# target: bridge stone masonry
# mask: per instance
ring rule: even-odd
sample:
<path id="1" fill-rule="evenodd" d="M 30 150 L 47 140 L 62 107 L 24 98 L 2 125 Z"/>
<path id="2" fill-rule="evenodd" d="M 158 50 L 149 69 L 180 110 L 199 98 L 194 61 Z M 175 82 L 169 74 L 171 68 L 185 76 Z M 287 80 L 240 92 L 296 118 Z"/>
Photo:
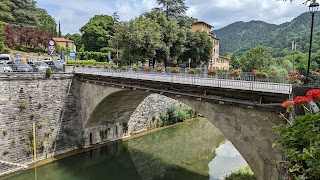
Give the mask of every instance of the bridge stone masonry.
<path id="1" fill-rule="evenodd" d="M 29 151 L 31 140 L 30 133 L 32 129 L 32 122 L 35 121 L 37 125 L 37 136 L 39 147 L 39 159 L 44 159 L 76 149 L 82 146 L 88 147 L 94 144 L 116 140 L 137 132 L 147 129 L 148 123 L 153 123 L 152 116 L 148 116 L 146 120 L 137 123 L 137 120 L 131 117 L 141 117 L 148 111 L 149 103 L 142 103 L 151 94 L 156 93 L 151 101 L 161 107 L 159 111 L 152 110 L 153 116 L 159 116 L 168 107 L 168 103 L 176 103 L 180 102 L 194 108 L 224 133 L 229 140 L 233 143 L 249 164 L 259 179 L 277 179 L 278 175 L 275 164 L 282 159 L 282 151 L 276 148 L 272 148 L 272 144 L 277 141 L 278 135 L 273 132 L 271 123 L 277 124 L 281 122 L 278 118 L 277 113 L 280 109 L 280 103 L 288 98 L 288 93 L 254 91 L 250 90 L 226 88 L 184 83 L 158 81 L 157 79 L 150 80 L 89 73 L 77 73 L 54 74 L 49 78 L 45 78 L 43 74 L 32 73 L 28 74 L 0 74 L 0 130 L 7 133 L 1 133 L 0 150 L 1 160 L 17 163 L 32 163 L 32 156 Z M 1 153 L 5 150 L 9 150 L 8 154 Z M 270 123 L 263 120 L 268 119 Z M 157 109 L 156 105 L 152 109 Z"/>

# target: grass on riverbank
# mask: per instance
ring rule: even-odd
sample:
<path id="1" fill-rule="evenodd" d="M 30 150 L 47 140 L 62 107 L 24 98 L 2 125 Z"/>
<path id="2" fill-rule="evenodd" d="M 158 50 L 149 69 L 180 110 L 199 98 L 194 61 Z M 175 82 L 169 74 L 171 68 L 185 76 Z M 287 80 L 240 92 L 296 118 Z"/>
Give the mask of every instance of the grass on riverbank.
<path id="1" fill-rule="evenodd" d="M 250 167 L 251 166 L 247 166 L 245 167 L 240 169 L 232 173 L 225 178 L 225 180 L 256 180 L 256 178 L 253 172 Z"/>

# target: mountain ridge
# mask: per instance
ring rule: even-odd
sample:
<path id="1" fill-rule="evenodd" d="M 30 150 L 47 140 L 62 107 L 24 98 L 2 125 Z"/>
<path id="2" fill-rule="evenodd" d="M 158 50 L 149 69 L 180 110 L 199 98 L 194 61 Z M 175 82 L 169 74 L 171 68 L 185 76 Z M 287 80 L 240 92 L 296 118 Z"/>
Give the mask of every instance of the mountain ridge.
<path id="1" fill-rule="evenodd" d="M 297 49 L 305 52 L 308 48 L 310 32 L 311 21 L 311 17 L 310 13 L 306 12 L 306 13 L 301 14 L 292 20 L 293 21 L 283 23 L 278 25 L 257 20 L 252 20 L 248 22 L 239 21 L 232 23 L 225 27 L 213 31 L 217 36 L 220 40 L 220 54 L 224 54 L 226 52 L 235 52 L 238 56 L 243 54 L 246 51 L 256 46 L 265 46 L 271 48 L 273 52 L 273 57 L 278 57 L 282 56 L 287 53 L 283 52 L 291 49 L 291 43 L 294 39 L 298 45 Z M 320 47 L 317 45 L 320 41 L 320 14 L 316 12 L 315 17 L 314 36 L 313 40 L 315 45 L 314 50 L 320 50 Z"/>

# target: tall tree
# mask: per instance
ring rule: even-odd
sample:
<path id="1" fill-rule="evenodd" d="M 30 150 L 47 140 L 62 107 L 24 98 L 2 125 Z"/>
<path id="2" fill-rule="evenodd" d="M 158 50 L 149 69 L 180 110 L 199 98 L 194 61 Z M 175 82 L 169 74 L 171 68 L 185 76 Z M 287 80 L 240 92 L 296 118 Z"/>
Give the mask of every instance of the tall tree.
<path id="1" fill-rule="evenodd" d="M 4 26 L 2 22 L 0 20 L 0 53 L 2 53 L 3 52 L 5 47 L 4 42 L 5 38 L 4 40 L 3 30 L 4 32 L 4 27 L 2 26 Z"/>
<path id="2" fill-rule="evenodd" d="M 11 24 L 13 24 L 25 26 L 31 26 L 35 27 L 39 24 L 38 23 L 36 15 L 36 1 L 32 0 L 11 0 L 15 5 L 12 10 L 12 13 L 15 19 L 15 20 L 10 21 Z"/>
<path id="3" fill-rule="evenodd" d="M 1 0 L 0 3 L 0 21 L 7 22 L 15 20 L 15 19 L 11 11 L 15 5 L 14 3 L 9 0 Z"/>
<path id="4" fill-rule="evenodd" d="M 187 33 L 187 37 L 185 45 L 185 51 L 181 58 L 187 61 L 190 57 L 193 64 L 198 64 L 202 62 L 204 63 L 208 63 L 209 59 L 213 58 L 212 57 L 212 52 L 213 44 L 211 39 L 206 32 L 198 31 L 194 32 L 189 32 Z"/>
<path id="5" fill-rule="evenodd" d="M 152 11 L 150 12 L 145 14 L 145 17 L 153 20 L 161 27 L 162 39 L 163 43 L 164 41 L 164 46 L 160 46 L 162 47 L 157 50 L 156 56 L 155 58 L 159 61 L 163 61 L 166 67 L 167 62 L 171 60 L 177 59 L 183 52 L 184 48 L 184 44 L 186 40 L 186 31 L 184 28 L 180 28 L 177 21 L 175 20 L 169 20 L 165 17 L 164 13 L 157 11 Z"/>
<path id="6" fill-rule="evenodd" d="M 101 48 L 108 47 L 108 41 L 110 40 L 114 33 L 114 22 L 112 17 L 107 15 L 96 15 L 92 18 L 91 18 L 89 22 L 80 29 L 80 31 L 82 34 L 82 40 L 85 47 L 85 50 L 92 51 L 100 51 Z"/>
<path id="7" fill-rule="evenodd" d="M 118 12 L 114 12 L 112 16 L 114 23 L 118 23 L 119 21 L 119 17 Z"/>
<path id="8" fill-rule="evenodd" d="M 272 60 L 271 55 L 267 52 L 266 51 L 264 47 L 257 47 L 248 51 L 243 55 L 241 56 L 240 61 L 242 70 L 245 71 L 250 72 L 255 69 L 258 70 L 263 70 L 267 71 L 268 70 Z"/>
<path id="9" fill-rule="evenodd" d="M 59 20 L 59 25 L 58 26 L 59 28 L 58 33 L 58 37 L 62 37 L 61 30 L 61 25 Z"/>
<path id="10" fill-rule="evenodd" d="M 56 25 L 57 27 L 55 20 L 49 15 L 45 9 L 37 8 L 36 13 L 36 18 L 38 23 L 38 27 L 40 27 L 43 31 L 47 33 L 51 33 L 56 34 Z"/>
<path id="11" fill-rule="evenodd" d="M 162 10 L 165 12 L 167 18 L 176 18 L 180 16 L 183 16 L 188 8 L 185 4 L 185 0 L 156 0 L 157 4 L 162 6 L 161 9 Z"/>

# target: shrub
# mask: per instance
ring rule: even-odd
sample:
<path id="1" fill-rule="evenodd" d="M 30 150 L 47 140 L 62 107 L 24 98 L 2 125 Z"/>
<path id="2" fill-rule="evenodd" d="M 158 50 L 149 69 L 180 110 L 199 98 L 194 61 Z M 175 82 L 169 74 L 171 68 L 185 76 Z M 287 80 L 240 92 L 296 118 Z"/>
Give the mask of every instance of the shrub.
<path id="1" fill-rule="evenodd" d="M 19 103 L 19 107 L 22 111 L 22 109 L 26 109 L 27 103 L 26 101 L 22 101 Z"/>
<path id="2" fill-rule="evenodd" d="M 225 178 L 225 180 L 256 180 L 256 178 L 253 172 L 249 166 L 244 167 L 246 168 L 242 168 L 232 173 Z"/>
<path id="3" fill-rule="evenodd" d="M 46 123 L 44 122 L 39 122 L 37 126 L 39 127 L 37 128 L 43 128 L 41 127 L 45 126 Z"/>
<path id="4" fill-rule="evenodd" d="M 52 134 L 52 130 L 51 129 L 47 129 L 49 130 L 46 130 L 45 135 L 46 136 L 48 137 L 49 136 Z"/>
<path id="5" fill-rule="evenodd" d="M 2 153 L 4 157 L 5 156 L 8 154 L 9 154 L 10 151 L 8 149 L 5 149 L 5 151 L 4 149 Z"/>
<path id="6" fill-rule="evenodd" d="M 162 72 L 164 68 L 160 66 L 157 66 L 156 69 L 157 72 Z"/>
<path id="7" fill-rule="evenodd" d="M 23 151 L 28 155 L 30 155 L 33 151 L 33 146 L 29 144 L 27 144 L 26 146 L 25 144 Z"/>
<path id="8" fill-rule="evenodd" d="M 2 132 L 5 137 L 8 133 L 8 129 L 3 129 Z"/>
<path id="9" fill-rule="evenodd" d="M 35 117 L 36 113 L 35 112 L 31 112 L 30 117 L 31 120 Z"/>
<path id="10" fill-rule="evenodd" d="M 43 103 L 42 102 L 38 102 L 37 106 L 38 108 L 39 109 L 43 107 Z"/>
<path id="11" fill-rule="evenodd" d="M 148 72 L 152 70 L 152 67 L 148 66 L 144 66 L 144 71 Z"/>
<path id="12" fill-rule="evenodd" d="M 50 68 L 47 68 L 45 73 L 45 77 L 48 78 L 50 77 L 52 73 Z"/>
<path id="13" fill-rule="evenodd" d="M 191 108 L 188 108 L 187 111 L 189 115 L 190 118 L 195 118 L 198 114 L 198 113 L 195 109 Z"/>

